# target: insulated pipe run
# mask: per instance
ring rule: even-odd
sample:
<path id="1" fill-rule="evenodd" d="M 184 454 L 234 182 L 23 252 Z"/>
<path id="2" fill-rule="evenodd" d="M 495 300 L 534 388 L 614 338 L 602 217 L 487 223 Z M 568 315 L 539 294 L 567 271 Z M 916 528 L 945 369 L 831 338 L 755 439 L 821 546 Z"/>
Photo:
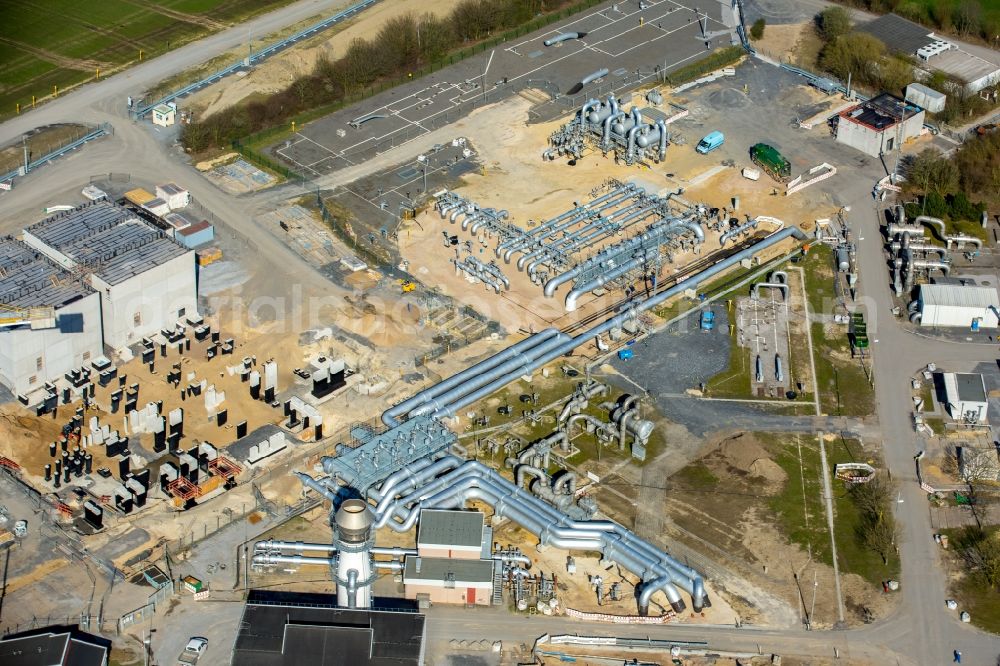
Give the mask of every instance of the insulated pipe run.
<path id="1" fill-rule="evenodd" d="M 565 486 L 567 494 L 571 496 L 575 495 L 577 482 L 575 474 L 569 471 L 566 471 L 554 479 L 552 483 L 552 488 L 553 494 L 558 494 L 560 486 Z"/>
<path id="2" fill-rule="evenodd" d="M 636 185 L 629 183 L 613 190 L 584 205 L 578 206 L 555 217 L 541 224 L 526 234 L 527 238 L 523 236 L 506 240 L 498 246 L 496 254 L 500 257 L 500 251 L 509 247 L 520 247 L 524 242 L 528 242 L 569 217 L 584 212 L 621 193 L 637 189 Z M 509 254 L 504 258 L 509 262 Z"/>
<path id="3" fill-rule="evenodd" d="M 668 141 L 666 123 L 663 119 L 657 121 L 657 125 L 660 129 L 660 140 L 658 150 L 658 161 L 663 162 L 666 156 L 667 142 Z M 703 233 L 701 236 L 701 240 L 703 240 Z"/>
<path id="4" fill-rule="evenodd" d="M 400 477 L 393 484 L 389 485 L 389 478 L 381 487 L 381 498 L 375 509 L 376 515 L 381 515 L 392 502 L 396 494 L 410 491 L 418 485 L 441 474 L 452 470 L 460 464 L 454 456 L 445 456 L 405 478 Z"/>
<path id="5" fill-rule="evenodd" d="M 599 106 L 602 103 L 597 99 L 592 98 L 585 102 L 581 108 L 580 115 L 580 121 L 581 125 L 587 122 L 586 114 L 589 109 Z"/>
<path id="6" fill-rule="evenodd" d="M 603 124 L 603 129 L 601 146 L 603 150 L 607 150 L 610 146 L 611 127 L 614 122 L 625 118 L 627 114 L 622 111 L 618 111 L 606 118 Z"/>
<path id="7" fill-rule="evenodd" d="M 679 585 L 691 594 L 696 612 L 710 604 L 700 575 L 612 521 L 572 521 L 552 506 L 515 486 L 492 470 L 475 461 L 469 461 L 457 472 L 448 475 L 443 484 L 435 482 L 434 487 L 446 486 L 442 492 L 422 500 L 405 514 L 404 524 L 413 525 L 422 507 L 446 508 L 460 506 L 470 500 L 482 500 L 494 507 L 497 516 L 511 518 L 538 536 L 541 544 L 573 550 L 599 550 L 606 560 L 617 562 L 643 579 L 651 588 L 646 597 L 646 603 L 655 591 L 663 590 L 675 611 L 683 611 L 684 605 L 674 585 Z M 392 521 L 388 524 L 395 530 L 404 526 Z M 396 506 L 405 503 L 403 499 Z"/>
<path id="8" fill-rule="evenodd" d="M 581 286 L 573 288 L 567 295 L 565 299 L 565 308 L 566 312 L 576 311 L 578 297 L 602 287 L 606 284 L 630 272 L 646 265 L 655 259 L 657 252 L 651 249 L 645 252 L 597 277 Z"/>
<path id="9" fill-rule="evenodd" d="M 538 479 L 543 484 L 548 485 L 548 476 L 540 469 L 530 465 L 523 464 L 518 466 L 515 472 L 515 485 L 522 487 L 526 476 L 530 476 Z"/>
<path id="10" fill-rule="evenodd" d="M 566 33 L 559 34 L 554 37 L 545 40 L 543 44 L 548 47 L 565 41 L 582 38 L 581 37 L 580 33 L 574 32 Z"/>
<path id="11" fill-rule="evenodd" d="M 347 573 L 348 608 L 357 608 L 358 572 L 356 569 L 350 569 Z"/>
<path id="12" fill-rule="evenodd" d="M 655 212 L 656 206 L 650 206 L 642 209 L 643 203 L 639 202 L 617 211 L 606 217 L 599 217 L 570 236 L 565 237 L 541 251 L 541 255 L 529 262 L 525 268 L 525 272 L 533 276 L 538 266 L 549 261 L 553 252 L 566 253 L 575 251 L 581 247 L 589 247 L 591 243 L 615 233 L 620 233 L 635 223 L 634 221 Z M 591 229 L 596 229 L 585 236 L 579 237 L 575 235 Z M 617 221 L 613 218 L 627 214 L 625 218 Z"/>
<path id="13" fill-rule="evenodd" d="M 295 471 L 294 473 L 299 479 L 302 484 L 312 489 L 333 503 L 337 498 L 336 494 L 306 473 Z"/>
<path id="14" fill-rule="evenodd" d="M 585 86 L 594 81 L 608 75 L 609 71 L 607 68 L 601 68 L 583 78 L 580 82 L 581 86 Z"/>
<path id="15" fill-rule="evenodd" d="M 633 192 L 627 192 L 603 204 L 597 209 L 591 208 L 577 216 L 549 230 L 543 235 L 537 237 L 534 242 L 539 244 L 557 233 L 568 229 L 588 217 L 600 218 L 603 212 L 634 196 Z M 544 247 L 540 247 L 518 258 L 517 269 L 523 270 L 526 262 L 548 250 Z M 509 250 L 510 255 L 517 251 L 527 251 L 529 246 L 521 248 Z M 567 232 L 570 238 L 579 234 L 582 230 Z M 508 254 L 505 253 L 505 260 Z"/>
<path id="16" fill-rule="evenodd" d="M 566 428 L 568 436 L 572 437 L 572 428 L 574 423 L 581 420 L 593 426 L 595 430 L 604 432 L 608 436 L 613 438 L 619 436 L 618 429 L 611 424 L 606 423 L 591 415 L 582 413 L 576 414 L 570 417 L 567 422 Z"/>
<path id="17" fill-rule="evenodd" d="M 376 560 L 372 561 L 373 566 L 379 569 L 388 569 L 395 572 L 402 572 L 404 568 L 404 563 L 399 561 L 393 560 L 384 561 Z"/>
<path id="18" fill-rule="evenodd" d="M 640 312 L 653 308 L 687 289 L 696 287 L 700 283 L 752 256 L 758 252 L 791 237 L 802 242 L 808 237 L 796 227 L 786 227 L 774 233 L 752 246 L 745 248 L 708 268 L 637 304 L 633 310 L 627 310 L 585 331 L 561 344 L 550 351 L 542 353 L 526 364 L 434 412 L 435 416 L 442 417 L 452 416 L 459 410 L 508 384 L 523 374 L 528 374 L 535 369 L 541 367 L 614 328 L 619 328 L 625 322 Z"/>
<path id="19" fill-rule="evenodd" d="M 530 569 L 532 565 L 531 559 L 526 555 L 510 553 L 494 553 L 490 559 L 502 561 L 501 562 L 522 564 L 526 568 Z"/>
<path id="20" fill-rule="evenodd" d="M 550 327 L 513 345 L 502 352 L 474 365 L 455 375 L 418 393 L 405 401 L 394 406 L 382 414 L 382 422 L 391 427 L 398 425 L 398 418 L 430 399 L 458 385 L 471 378 L 476 377 L 522 352 L 533 348 L 557 336 L 563 335 L 557 328 Z"/>
<path id="21" fill-rule="evenodd" d="M 266 553 L 257 553 L 253 555 L 251 560 L 252 564 L 260 566 L 267 566 L 279 564 L 287 564 L 297 566 L 307 566 L 311 565 L 332 567 L 336 560 L 334 557 L 313 557 L 298 555 L 285 555 Z"/>
<path id="22" fill-rule="evenodd" d="M 410 463 L 398 471 L 388 476 L 377 491 L 373 486 L 369 488 L 367 494 L 369 498 L 377 501 L 382 499 L 387 492 L 391 493 L 400 481 L 407 478 L 411 478 L 416 474 L 430 466 L 434 461 L 429 458 L 421 458 Z"/>
<path id="23" fill-rule="evenodd" d="M 528 368 L 540 367 L 534 363 L 536 358 L 548 352 L 558 345 L 564 344 L 569 337 L 561 333 L 558 335 L 546 340 L 536 347 L 531 348 L 518 353 L 503 364 L 487 370 L 483 374 L 467 380 L 457 387 L 445 393 L 430 398 L 422 405 L 409 412 L 411 417 L 432 413 L 436 413 L 453 401 L 461 399 L 476 388 L 499 377 L 521 376 L 531 372 Z"/>

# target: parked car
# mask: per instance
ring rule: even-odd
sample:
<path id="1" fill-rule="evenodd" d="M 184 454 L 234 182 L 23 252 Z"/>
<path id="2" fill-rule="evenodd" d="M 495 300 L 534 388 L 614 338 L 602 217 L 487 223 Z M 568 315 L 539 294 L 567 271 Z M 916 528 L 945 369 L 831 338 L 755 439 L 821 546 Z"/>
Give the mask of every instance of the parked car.
<path id="1" fill-rule="evenodd" d="M 207 648 L 208 640 L 202 637 L 192 637 L 186 645 L 178 659 L 178 664 L 188 666 L 196 664 Z"/>

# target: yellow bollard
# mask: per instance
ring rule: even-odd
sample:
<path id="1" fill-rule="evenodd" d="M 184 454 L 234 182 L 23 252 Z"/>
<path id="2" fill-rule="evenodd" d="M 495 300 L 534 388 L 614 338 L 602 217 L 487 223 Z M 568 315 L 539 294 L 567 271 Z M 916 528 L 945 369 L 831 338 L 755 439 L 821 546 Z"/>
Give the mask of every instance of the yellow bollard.
<path id="1" fill-rule="evenodd" d="M 56 97 L 58 96 L 58 90 L 57 85 L 54 85 L 53 88 L 53 96 Z"/>
<path id="2" fill-rule="evenodd" d="M 294 133 L 296 130 L 296 124 L 294 120 L 291 123 L 291 131 Z"/>
<path id="3" fill-rule="evenodd" d="M 639 25 L 642 26 L 644 25 L 644 18 L 642 17 L 640 17 L 639 21 Z"/>
<path id="4" fill-rule="evenodd" d="M 19 116 L 20 110 L 20 104 L 18 103 L 16 103 L 16 112 Z"/>
<path id="5" fill-rule="evenodd" d="M 139 60 L 141 63 L 143 56 L 143 52 L 140 48 L 139 53 Z"/>
<path id="6" fill-rule="evenodd" d="M 96 69 L 96 76 L 95 78 L 99 79 L 100 77 L 100 71 L 99 67 L 97 68 Z"/>
<path id="7" fill-rule="evenodd" d="M 36 100 L 35 95 L 32 95 L 32 108 L 36 107 L 35 106 L 35 102 Z"/>

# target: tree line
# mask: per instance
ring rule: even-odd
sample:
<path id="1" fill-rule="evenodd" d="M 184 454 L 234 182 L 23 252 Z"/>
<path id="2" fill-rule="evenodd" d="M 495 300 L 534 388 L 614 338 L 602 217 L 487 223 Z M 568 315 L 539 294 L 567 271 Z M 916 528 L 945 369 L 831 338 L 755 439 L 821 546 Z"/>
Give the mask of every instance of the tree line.
<path id="1" fill-rule="evenodd" d="M 830 7 L 816 16 L 816 29 L 824 43 L 819 55 L 818 66 L 846 82 L 849 76 L 853 86 L 877 91 L 885 90 L 898 94 L 909 84 L 924 77 L 916 72 L 914 61 L 910 56 L 892 51 L 886 44 L 871 34 L 854 30 L 847 10 L 841 7 Z M 934 116 L 936 120 L 946 123 L 956 123 L 985 113 L 991 105 L 979 95 L 965 91 L 965 82 L 934 69 L 924 81 L 926 85 L 947 95 L 945 109 Z"/>
<path id="2" fill-rule="evenodd" d="M 462 0 L 449 14 L 440 17 L 427 13 L 421 15 L 409 14 L 389 19 L 374 37 L 352 40 L 343 56 L 337 59 L 321 58 L 310 73 L 299 77 L 282 90 L 264 99 L 244 101 L 221 113 L 211 115 L 185 126 L 181 138 L 186 149 L 195 152 L 228 145 L 233 141 L 263 129 L 283 124 L 299 113 L 343 101 L 381 81 L 404 76 L 426 65 L 440 60 L 459 48 L 479 42 L 496 34 L 527 23 L 539 15 L 557 10 L 570 4 L 572 0 Z"/>
<path id="3" fill-rule="evenodd" d="M 982 135 L 976 135 L 966 141 L 949 157 L 929 148 L 908 159 L 905 168 L 906 181 L 904 185 L 904 193 L 917 198 L 918 204 L 909 204 L 907 208 L 908 217 L 924 214 L 950 221 L 962 221 L 979 222 L 983 212 L 1000 204 L 1000 130 Z"/>
<path id="4" fill-rule="evenodd" d="M 1000 16 L 994 12 L 985 12 L 981 0 L 888 0 L 840 0 L 844 4 L 876 13 L 887 13 L 891 12 L 913 21 L 933 28 L 940 32 L 955 34 L 967 39 L 981 39 L 994 47 L 1000 44 Z"/>

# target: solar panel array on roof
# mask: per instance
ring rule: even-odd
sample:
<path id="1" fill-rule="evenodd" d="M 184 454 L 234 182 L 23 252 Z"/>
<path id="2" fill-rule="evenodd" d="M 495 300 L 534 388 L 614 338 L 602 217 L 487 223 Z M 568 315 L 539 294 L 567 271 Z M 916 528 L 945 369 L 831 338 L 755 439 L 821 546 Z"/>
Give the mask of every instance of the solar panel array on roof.
<path id="1" fill-rule="evenodd" d="M 70 273 L 27 245 L 15 239 L 9 237 L 0 239 L 0 303 L 23 308 L 36 307 L 61 307 L 93 292 L 91 288 L 81 280 L 74 280 Z"/>
<path id="2" fill-rule="evenodd" d="M 887 14 L 859 26 L 858 30 L 872 35 L 887 45 L 891 50 L 912 55 L 919 49 L 935 41 L 931 36 L 930 30 L 913 22 L 894 14 Z"/>
<path id="3" fill-rule="evenodd" d="M 114 285 L 191 251 L 172 240 L 160 230 L 135 216 L 128 209 L 106 201 L 97 201 L 47 219 L 28 227 L 26 231 L 54 249 L 86 267 L 107 283 Z"/>

